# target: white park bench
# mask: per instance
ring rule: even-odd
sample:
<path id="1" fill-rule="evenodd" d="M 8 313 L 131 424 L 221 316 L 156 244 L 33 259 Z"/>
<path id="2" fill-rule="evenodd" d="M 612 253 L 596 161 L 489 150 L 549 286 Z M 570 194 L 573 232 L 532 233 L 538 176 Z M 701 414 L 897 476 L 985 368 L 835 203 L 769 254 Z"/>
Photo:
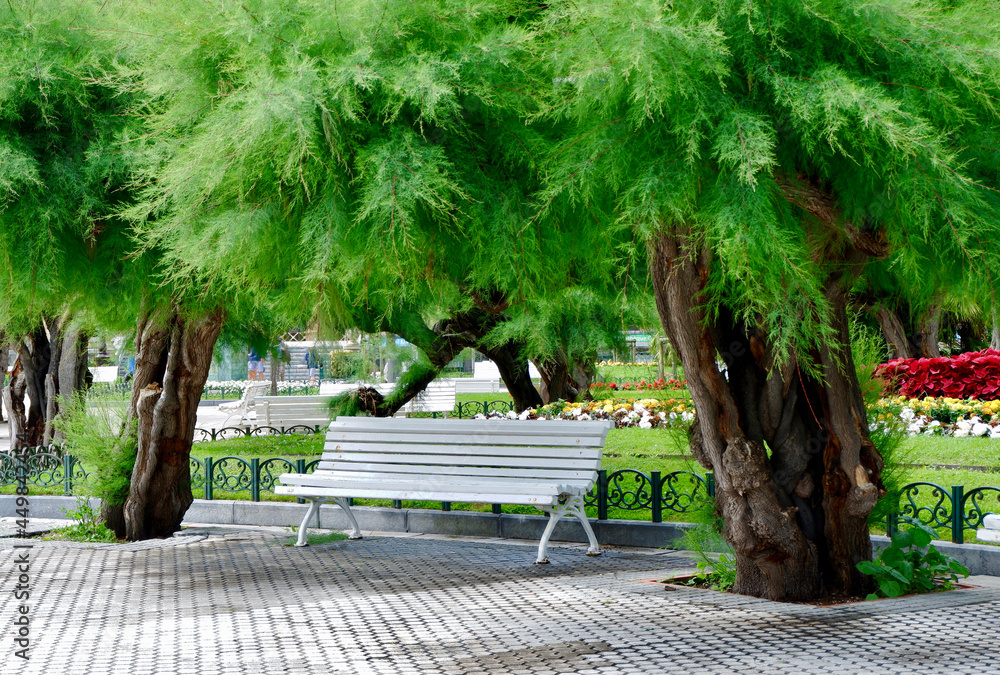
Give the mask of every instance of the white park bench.
<path id="1" fill-rule="evenodd" d="M 987 514 L 984 518 L 982 528 L 977 530 L 977 540 L 993 543 L 1000 543 L 1000 514 Z"/>
<path id="2" fill-rule="evenodd" d="M 597 478 L 605 438 L 610 426 L 608 422 L 461 420 L 339 417 L 330 426 L 322 458 L 313 474 L 281 474 L 275 493 L 299 497 L 311 502 L 300 526 L 297 546 L 307 546 L 306 528 L 324 502 L 332 502 L 342 507 L 353 527 L 350 539 L 361 538 L 361 530 L 347 500 L 352 498 L 512 504 L 534 506 L 550 516 L 538 546 L 537 563 L 546 563 L 547 545 L 557 523 L 564 515 L 578 518 L 589 540 L 588 556 L 601 553 L 594 533 L 584 511 L 584 500 Z"/>
<path id="3" fill-rule="evenodd" d="M 331 398 L 327 396 L 271 396 L 266 397 L 258 397 L 256 401 L 256 426 L 265 426 L 285 429 L 296 426 L 326 427 L 332 416 L 330 405 Z"/>
<path id="4" fill-rule="evenodd" d="M 443 413 L 445 417 L 454 410 L 456 403 L 456 388 L 454 380 L 436 380 L 429 383 L 423 391 L 408 402 L 397 412 L 397 416 L 410 413 Z"/>
<path id="5" fill-rule="evenodd" d="M 229 413 L 221 426 L 225 427 L 233 417 L 239 416 L 237 424 L 241 425 L 245 423 L 249 422 L 249 413 L 255 410 L 255 405 L 257 398 L 265 395 L 270 388 L 270 383 L 249 384 L 244 391 L 241 400 L 219 404 L 219 411 Z"/>
<path id="6" fill-rule="evenodd" d="M 454 381 L 457 393 L 506 393 L 507 389 L 505 383 L 501 380 L 497 379 L 479 378 L 454 378 L 450 381 Z"/>

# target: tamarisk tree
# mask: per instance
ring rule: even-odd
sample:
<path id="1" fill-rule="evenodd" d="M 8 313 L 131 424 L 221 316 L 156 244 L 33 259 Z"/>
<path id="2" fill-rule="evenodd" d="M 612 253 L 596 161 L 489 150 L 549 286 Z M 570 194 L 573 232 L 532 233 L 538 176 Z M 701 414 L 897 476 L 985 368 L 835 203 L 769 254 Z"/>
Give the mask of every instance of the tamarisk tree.
<path id="1" fill-rule="evenodd" d="M 332 330 L 390 331 L 418 346 L 423 356 L 399 381 L 396 391 L 370 412 L 388 416 L 423 389 L 462 349 L 472 346 L 496 360 L 519 409 L 543 402 L 528 376 L 527 357 L 566 361 L 566 349 L 529 353 L 531 328 L 527 319 L 515 323 L 502 340 L 489 338 L 500 325 L 545 311 L 545 295 L 582 286 L 592 294 L 614 297 L 616 277 L 603 262 L 614 255 L 614 241 L 600 228 L 578 228 L 584 212 L 537 218 L 532 198 L 541 185 L 540 158 L 551 141 L 552 128 L 524 124 L 536 104 L 539 72 L 525 70 L 532 33 L 518 3 L 433 1 L 428 3 L 350 1 L 340 2 L 153 3 L 137 12 L 138 27 L 126 36 L 143 58 L 142 74 L 160 161 L 152 172 L 136 221 L 145 223 L 144 239 L 164 253 L 172 284 L 191 289 L 212 286 L 285 314 L 288 325 L 316 321 Z M 569 396 L 564 372 L 550 379 L 550 398 Z"/>
<path id="2" fill-rule="evenodd" d="M 115 57 L 106 42 L 95 41 L 79 29 L 94 17 L 88 12 L 50 1 L 0 5 L 0 72 L 4 83 L 0 90 L 0 259 L 6 283 L 0 298 L 0 325 L 18 355 L 14 378 L 5 389 L 5 400 L 10 413 L 12 445 L 25 447 L 47 444 L 57 433 L 53 426 L 63 400 L 83 389 L 87 363 L 87 304 L 98 297 L 108 301 L 106 287 L 123 251 L 122 227 L 112 217 L 120 202 L 124 177 L 114 138 L 130 123 L 113 87 L 101 86 L 95 82 Z M 24 410 L 25 392 L 29 402 Z"/>
<path id="3" fill-rule="evenodd" d="M 616 200 L 618 216 L 646 242 L 657 305 L 665 332 L 679 354 L 697 412 L 690 445 L 694 456 L 717 477 L 717 506 L 736 557 L 736 592 L 783 600 L 810 599 L 822 594 L 864 594 L 871 584 L 855 566 L 872 555 L 867 518 L 882 493 L 882 459 L 872 442 L 849 344 L 847 308 L 851 294 L 879 260 L 897 266 L 911 278 L 923 269 L 950 270 L 961 277 L 995 274 L 997 259 L 998 78 L 997 17 L 981 2 L 942 6 L 903 0 L 864 2 L 775 0 L 765 3 L 665 3 L 643 1 L 551 3 L 545 49 L 552 92 L 550 115 L 575 127 L 553 156 L 544 202 L 550 209 Z"/>

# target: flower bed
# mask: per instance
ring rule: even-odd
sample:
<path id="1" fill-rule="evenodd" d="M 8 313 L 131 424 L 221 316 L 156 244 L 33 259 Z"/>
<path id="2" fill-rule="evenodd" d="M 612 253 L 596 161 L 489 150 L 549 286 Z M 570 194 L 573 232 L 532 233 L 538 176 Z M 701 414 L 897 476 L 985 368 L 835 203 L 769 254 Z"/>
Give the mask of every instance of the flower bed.
<path id="1" fill-rule="evenodd" d="M 909 435 L 949 435 L 957 437 L 974 436 L 1000 438 L 1000 400 L 961 399 L 950 397 L 937 397 L 909 398 L 904 395 L 881 399 L 868 410 L 870 429 L 902 426 Z"/>
<path id="2" fill-rule="evenodd" d="M 530 419 L 605 420 L 613 420 L 616 428 L 629 427 L 638 427 L 643 429 L 677 427 L 687 427 L 694 418 L 694 408 L 690 401 L 685 399 L 668 399 L 664 400 L 648 399 L 606 399 L 602 400 L 577 403 L 558 402 L 535 409 L 528 409 L 519 414 L 513 411 L 503 414 L 495 412 L 487 415 L 480 414 L 475 416 L 476 419 L 501 418 L 526 420 Z"/>
<path id="3" fill-rule="evenodd" d="M 876 370 L 876 374 L 887 381 L 894 390 L 908 397 L 926 396 L 965 399 L 991 400 L 1000 399 L 1000 352 L 991 349 L 980 352 L 970 352 L 951 357 L 908 359 L 896 359 L 880 365 Z"/>
<path id="4" fill-rule="evenodd" d="M 680 390 L 686 388 L 686 380 L 666 379 L 660 378 L 652 382 L 648 382 L 644 379 L 637 382 L 627 382 L 620 384 L 613 382 L 599 382 L 591 383 L 589 387 L 592 396 L 599 397 L 613 392 L 632 391 L 642 391 L 647 390 L 651 391 L 674 390 Z"/>

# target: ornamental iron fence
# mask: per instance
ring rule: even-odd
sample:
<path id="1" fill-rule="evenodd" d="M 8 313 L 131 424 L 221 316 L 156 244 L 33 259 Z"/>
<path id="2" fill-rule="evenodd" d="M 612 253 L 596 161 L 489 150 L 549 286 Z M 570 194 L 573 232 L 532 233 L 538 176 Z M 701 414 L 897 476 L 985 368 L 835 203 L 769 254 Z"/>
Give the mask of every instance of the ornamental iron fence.
<path id="1" fill-rule="evenodd" d="M 596 510 L 598 520 L 608 520 L 612 508 L 626 513 L 649 511 L 652 522 L 662 522 L 665 512 L 683 514 L 712 506 L 715 494 L 714 475 L 710 472 L 703 475 L 683 470 L 666 473 L 625 468 L 613 471 L 600 470 L 594 487 L 585 499 L 585 503 Z M 886 530 L 890 535 L 897 531 L 900 518 L 906 516 L 946 533 L 953 543 L 963 544 L 966 531 L 980 528 L 987 513 L 1000 512 L 1000 487 L 984 486 L 968 490 L 960 485 L 948 487 L 922 481 L 905 485 L 897 494 L 895 505 L 886 521 Z M 219 458 L 190 458 L 191 487 L 194 494 L 208 500 L 232 497 L 248 492 L 251 501 L 261 501 L 266 494 L 273 494 L 279 476 L 284 473 L 311 473 L 320 464 L 320 459 L 270 457 L 265 459 L 226 456 Z M 17 454 L 0 452 L 0 489 L 18 485 L 18 469 L 27 474 L 27 484 L 39 488 L 60 490 L 64 496 L 95 487 L 92 473 L 70 454 L 55 446 L 34 448 Z M 221 437 L 219 430 L 203 430 L 212 438 Z M 441 502 L 441 510 L 451 511 L 451 503 Z M 501 513 L 501 504 L 492 504 L 493 513 Z M 299 433 L 281 429 L 271 429 L 272 433 Z M 393 508 L 402 508 L 402 501 L 392 500 Z M 315 434 L 319 428 L 305 427 Z"/>

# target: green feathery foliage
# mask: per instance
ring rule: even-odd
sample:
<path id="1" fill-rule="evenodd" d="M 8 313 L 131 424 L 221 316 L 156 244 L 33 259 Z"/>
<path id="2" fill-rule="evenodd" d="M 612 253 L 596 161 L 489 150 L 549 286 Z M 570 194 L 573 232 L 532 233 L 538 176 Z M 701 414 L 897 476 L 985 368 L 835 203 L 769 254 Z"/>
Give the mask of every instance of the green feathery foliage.
<path id="1" fill-rule="evenodd" d="M 549 162 L 545 198 L 548 210 L 615 203 L 618 218 L 644 236 L 683 221 L 713 253 L 712 277 L 703 300 L 712 312 L 725 306 L 749 324 L 765 327 L 779 354 L 806 353 L 829 339 L 829 312 L 819 281 L 837 269 L 826 254 L 853 233 L 875 233 L 888 243 L 890 257 L 882 264 L 919 296 L 920 283 L 937 294 L 969 277 L 994 278 L 997 268 L 997 128 L 1000 65 L 995 6 L 981 1 L 948 6 L 912 0 L 845 2 L 783 0 L 755 5 L 727 0 L 716 3 L 609 2 L 553 2 L 546 16 L 545 50 L 552 86 L 551 103 L 541 116 L 574 125 Z M 833 197 L 832 216 L 824 222 L 796 191 L 801 184 L 818 185 Z"/>
<path id="2" fill-rule="evenodd" d="M 541 312 L 548 294 L 584 286 L 613 300 L 627 283 L 621 253 L 623 229 L 603 210 L 583 209 L 540 218 L 534 198 L 544 179 L 538 158 L 546 156 L 557 128 L 550 124 L 525 125 L 527 116 L 538 113 L 536 92 L 545 86 L 531 54 L 533 12 L 523 12 L 521 4 L 443 0 L 415 4 L 398 1 L 294 2 L 203 3 L 183 1 L 131 7 L 135 28 L 123 37 L 140 62 L 138 95 L 153 133 L 146 157 L 147 185 L 141 203 L 127 213 L 143 231 L 142 245 L 164 251 L 169 283 L 193 290 L 214 286 L 271 310 L 288 324 L 317 319 L 331 327 L 391 328 L 397 314 L 416 311 L 426 322 L 471 308 L 478 298 L 498 298 L 511 315 Z"/>
<path id="3" fill-rule="evenodd" d="M 39 0 L 23 3 L 5 3 L 0 8 L 0 262 L 6 273 L 6 290 L 0 302 L 0 324 L 11 335 L 23 334 L 37 326 L 43 316 L 88 309 L 117 321 L 128 314 L 123 296 L 138 292 L 142 267 L 136 260 L 122 265 L 132 246 L 126 227 L 114 215 L 128 198 L 130 154 L 122 149 L 121 142 L 135 132 L 135 121 L 124 113 L 129 103 L 114 81 L 103 78 L 118 60 L 114 45 L 88 28 L 101 24 L 102 16 L 96 4 L 69 5 L 53 0 Z"/>

